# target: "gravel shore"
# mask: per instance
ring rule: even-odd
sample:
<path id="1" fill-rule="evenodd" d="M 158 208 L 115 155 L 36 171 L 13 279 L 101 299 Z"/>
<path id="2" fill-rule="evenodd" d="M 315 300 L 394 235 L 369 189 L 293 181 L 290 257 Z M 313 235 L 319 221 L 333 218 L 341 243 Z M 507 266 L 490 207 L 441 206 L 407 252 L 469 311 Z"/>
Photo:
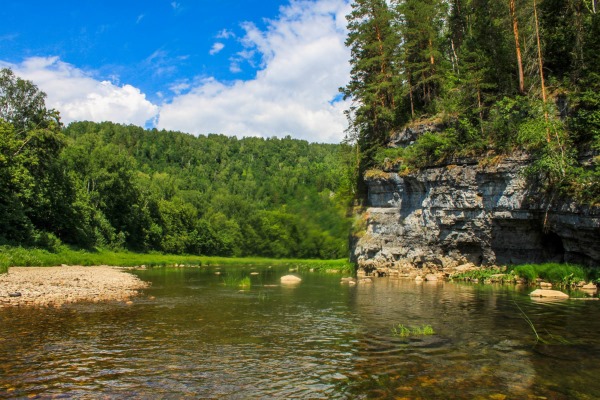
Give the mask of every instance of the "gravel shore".
<path id="1" fill-rule="evenodd" d="M 0 275 L 0 307 L 23 306 L 52 306 L 59 307 L 64 304 L 85 301 L 91 302 L 112 301 L 127 301 L 138 294 L 139 290 L 149 287 L 147 283 L 117 267 L 103 266 L 88 267 L 76 266 L 62 266 L 60 267 L 11 267 L 8 274 Z"/>

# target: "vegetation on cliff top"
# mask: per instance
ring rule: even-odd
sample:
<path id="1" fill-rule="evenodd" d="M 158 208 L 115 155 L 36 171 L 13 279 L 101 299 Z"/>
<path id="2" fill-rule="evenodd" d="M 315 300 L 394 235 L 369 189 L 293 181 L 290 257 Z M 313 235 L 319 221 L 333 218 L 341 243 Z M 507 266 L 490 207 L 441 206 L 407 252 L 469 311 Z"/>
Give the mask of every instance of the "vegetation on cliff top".
<path id="1" fill-rule="evenodd" d="M 595 1 L 581 0 L 512 0 L 505 2 L 482 0 L 354 0 L 348 20 L 349 35 L 346 43 L 351 49 L 352 79 L 342 91 L 355 105 L 347 111 L 351 125 L 347 141 L 356 144 L 358 177 L 387 159 L 403 168 L 418 168 L 442 163 L 464 156 L 492 157 L 523 149 L 532 155 L 534 161 L 529 172 L 554 193 L 567 194 L 590 204 L 600 204 L 600 52 L 600 18 Z M 443 128 L 441 132 L 425 133 L 414 144 L 405 149 L 386 149 L 390 136 L 407 126 L 423 120 L 436 120 Z M 365 192 L 358 178 L 358 192 Z M 582 155 L 587 155 L 585 163 L 580 162 Z"/>

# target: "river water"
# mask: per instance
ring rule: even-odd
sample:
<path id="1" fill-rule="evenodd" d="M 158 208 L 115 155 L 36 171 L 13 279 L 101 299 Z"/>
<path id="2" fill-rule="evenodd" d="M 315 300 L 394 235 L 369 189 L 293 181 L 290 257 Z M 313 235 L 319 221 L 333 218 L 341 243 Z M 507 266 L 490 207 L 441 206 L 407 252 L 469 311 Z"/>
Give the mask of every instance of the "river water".
<path id="1" fill-rule="evenodd" d="M 316 399 L 320 398 L 481 399 L 600 399 L 600 301 L 535 302 L 528 297 L 529 288 L 442 283 L 422 283 L 379 278 L 371 285 L 341 286 L 339 275 L 299 273 L 303 280 L 298 286 L 279 286 L 279 277 L 289 272 L 278 267 L 254 269 L 259 275 L 250 275 L 251 268 L 152 269 L 135 273 L 153 285 L 130 305 L 119 303 L 70 305 L 59 309 L 0 309 L 0 398 L 137 398 Z M 392 329 L 399 324 L 416 327 L 430 324 L 434 331 L 432 336 L 397 337 Z M 247 291 L 224 283 L 226 276 L 251 277 L 252 285 Z M 537 341 L 532 324 L 541 338 Z"/>

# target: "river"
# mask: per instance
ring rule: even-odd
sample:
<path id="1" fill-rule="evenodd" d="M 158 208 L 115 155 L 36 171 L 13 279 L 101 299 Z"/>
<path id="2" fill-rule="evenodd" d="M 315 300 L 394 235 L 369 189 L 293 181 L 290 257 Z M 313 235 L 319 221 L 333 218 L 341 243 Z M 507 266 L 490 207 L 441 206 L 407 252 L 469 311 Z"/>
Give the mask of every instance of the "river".
<path id="1" fill-rule="evenodd" d="M 68 305 L 58 309 L 13 308 L 0 310 L 0 398 L 123 398 L 332 399 L 336 398 L 479 399 L 595 399 L 600 395 L 600 301 L 539 302 L 529 299 L 531 288 L 450 283 L 421 283 L 378 277 L 373 284 L 341 285 L 339 275 L 301 272 L 302 282 L 294 286 L 279 286 L 279 277 L 289 272 L 281 268 L 203 268 L 157 268 L 134 272 L 153 285 L 131 304 L 117 303 Z M 399 323 L 409 327 L 432 326 L 434 335 L 400 337 L 392 331 Z M 250 277 L 252 286 L 244 289 L 224 284 L 228 277 Z"/>

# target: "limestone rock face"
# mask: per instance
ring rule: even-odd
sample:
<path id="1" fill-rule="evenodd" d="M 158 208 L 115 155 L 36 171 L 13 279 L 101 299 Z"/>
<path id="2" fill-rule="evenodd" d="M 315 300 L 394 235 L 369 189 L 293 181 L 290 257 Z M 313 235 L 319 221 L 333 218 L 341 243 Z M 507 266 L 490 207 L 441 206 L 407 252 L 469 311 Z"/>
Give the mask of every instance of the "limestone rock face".
<path id="1" fill-rule="evenodd" d="M 561 261 L 593 265 L 600 265 L 600 208 L 584 207 L 568 202 L 548 204 L 522 174 L 529 161 L 524 155 L 505 158 L 492 166 L 484 166 L 472 161 L 425 169 L 402 176 L 396 173 L 375 174 L 366 180 L 368 188 L 367 229 L 353 244 L 352 255 L 360 270 L 382 274 L 396 274 L 408 276 L 425 275 L 429 273 L 454 272 L 457 267 L 469 263 L 476 266 L 551 261 Z"/>
<path id="2" fill-rule="evenodd" d="M 395 147 L 405 147 L 410 145 L 414 143 L 419 137 L 428 132 L 438 132 L 444 128 L 440 123 L 430 122 L 432 123 L 421 124 L 414 126 L 406 127 L 399 131 L 393 133 L 390 139 L 390 146 Z"/>

